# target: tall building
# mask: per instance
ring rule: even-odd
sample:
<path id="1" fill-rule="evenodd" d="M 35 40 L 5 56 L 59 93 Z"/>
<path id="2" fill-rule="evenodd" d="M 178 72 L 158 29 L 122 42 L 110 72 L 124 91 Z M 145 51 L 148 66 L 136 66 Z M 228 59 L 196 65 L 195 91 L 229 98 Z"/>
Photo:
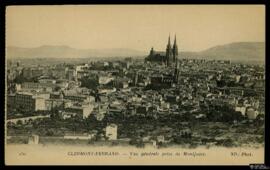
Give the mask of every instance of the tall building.
<path id="1" fill-rule="evenodd" d="M 17 93 L 14 95 L 9 95 L 7 99 L 8 108 L 9 107 L 13 109 L 16 108 L 20 108 L 31 111 L 46 110 L 45 104 L 45 100 L 48 99 L 49 99 L 50 95 L 49 93 L 37 93 L 35 94 L 27 92 L 19 92 L 21 93 Z"/>
<path id="2" fill-rule="evenodd" d="M 172 49 L 173 57 L 173 62 L 176 62 L 178 58 L 178 48 L 176 40 L 176 36 L 175 34 L 174 44 Z"/>
<path id="3" fill-rule="evenodd" d="M 178 58 L 175 58 L 175 64 L 174 77 L 174 82 L 177 83 L 178 83 L 179 76 L 180 72 L 179 69 L 179 65 Z"/>
<path id="4" fill-rule="evenodd" d="M 172 61 L 173 63 L 173 51 L 171 47 L 170 41 L 170 37 L 169 35 L 168 42 L 166 50 L 166 64 L 167 66 L 171 64 Z"/>
<path id="5" fill-rule="evenodd" d="M 167 47 L 165 52 L 161 51 L 154 51 L 154 50 L 153 46 L 150 51 L 150 53 L 145 59 L 145 61 L 155 62 L 159 63 L 164 64 L 167 66 L 171 66 L 176 65 L 176 61 L 178 57 L 178 48 L 176 40 L 176 34 L 175 37 L 173 46 L 171 46 L 170 37 L 169 35 Z"/>

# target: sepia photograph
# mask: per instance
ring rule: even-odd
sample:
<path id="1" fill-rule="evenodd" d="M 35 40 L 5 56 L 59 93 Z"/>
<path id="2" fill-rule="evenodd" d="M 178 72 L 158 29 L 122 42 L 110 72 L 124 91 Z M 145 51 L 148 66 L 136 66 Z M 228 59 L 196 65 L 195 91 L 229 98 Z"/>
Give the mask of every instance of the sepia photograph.
<path id="1" fill-rule="evenodd" d="M 5 165 L 240 165 L 263 164 L 265 151 L 265 5 L 34 5 L 14 6 L 6 6 L 5 41 L 6 45 L 5 54 Z"/>

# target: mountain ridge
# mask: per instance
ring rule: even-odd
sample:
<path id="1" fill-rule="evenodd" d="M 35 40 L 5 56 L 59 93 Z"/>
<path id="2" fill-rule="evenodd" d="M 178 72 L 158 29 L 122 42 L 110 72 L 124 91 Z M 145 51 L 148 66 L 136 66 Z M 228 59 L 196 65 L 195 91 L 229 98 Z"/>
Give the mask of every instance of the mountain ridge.
<path id="1" fill-rule="evenodd" d="M 79 49 L 64 45 L 44 45 L 39 47 L 29 48 L 12 46 L 8 46 L 6 52 L 7 58 L 77 58 L 100 57 L 142 57 L 147 56 L 149 52 L 141 51 L 133 49 L 127 48 L 116 48 L 94 49 Z M 241 60 L 257 60 L 261 61 L 265 60 L 265 42 L 234 42 L 227 44 L 214 46 L 204 50 L 198 52 L 186 51 L 179 52 L 179 56 L 185 58 L 211 59 Z"/>

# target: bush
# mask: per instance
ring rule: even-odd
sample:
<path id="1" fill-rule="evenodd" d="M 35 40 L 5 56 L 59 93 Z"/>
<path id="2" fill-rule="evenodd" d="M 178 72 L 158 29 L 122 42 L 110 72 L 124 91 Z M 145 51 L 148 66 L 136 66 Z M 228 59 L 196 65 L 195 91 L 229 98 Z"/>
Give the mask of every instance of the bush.
<path id="1" fill-rule="evenodd" d="M 225 139 L 223 142 L 223 146 L 228 147 L 233 147 L 234 145 L 234 143 L 232 139 Z"/>

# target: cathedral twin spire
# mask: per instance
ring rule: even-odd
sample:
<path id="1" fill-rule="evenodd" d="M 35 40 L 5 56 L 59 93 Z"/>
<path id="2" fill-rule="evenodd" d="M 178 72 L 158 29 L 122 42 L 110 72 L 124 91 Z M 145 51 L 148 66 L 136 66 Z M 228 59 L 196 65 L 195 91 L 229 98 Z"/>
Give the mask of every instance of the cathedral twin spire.
<path id="1" fill-rule="evenodd" d="M 175 37 L 173 47 L 171 47 L 170 39 L 170 35 L 169 34 L 168 42 L 166 50 L 167 63 L 168 65 L 172 62 L 176 62 L 178 55 L 178 49 L 176 39 L 176 34 Z"/>
<path id="2" fill-rule="evenodd" d="M 177 47 L 176 36 L 175 34 L 174 43 L 174 47 L 176 45 Z M 168 44 L 170 47 L 170 34 L 168 40 Z"/>
<path id="3" fill-rule="evenodd" d="M 157 61 L 163 63 L 167 66 L 171 66 L 175 65 L 176 66 L 178 62 L 177 60 L 178 56 L 178 50 L 176 36 L 175 34 L 174 42 L 172 46 L 170 40 L 170 35 L 168 38 L 168 42 L 166 50 L 166 54 L 163 53 L 165 52 L 155 52 L 152 46 L 149 56 L 146 59 L 146 61 Z"/>
<path id="4" fill-rule="evenodd" d="M 175 36 L 173 48 L 173 50 L 174 56 L 176 57 L 175 60 L 177 58 L 178 54 L 178 48 L 176 40 L 176 34 Z"/>

